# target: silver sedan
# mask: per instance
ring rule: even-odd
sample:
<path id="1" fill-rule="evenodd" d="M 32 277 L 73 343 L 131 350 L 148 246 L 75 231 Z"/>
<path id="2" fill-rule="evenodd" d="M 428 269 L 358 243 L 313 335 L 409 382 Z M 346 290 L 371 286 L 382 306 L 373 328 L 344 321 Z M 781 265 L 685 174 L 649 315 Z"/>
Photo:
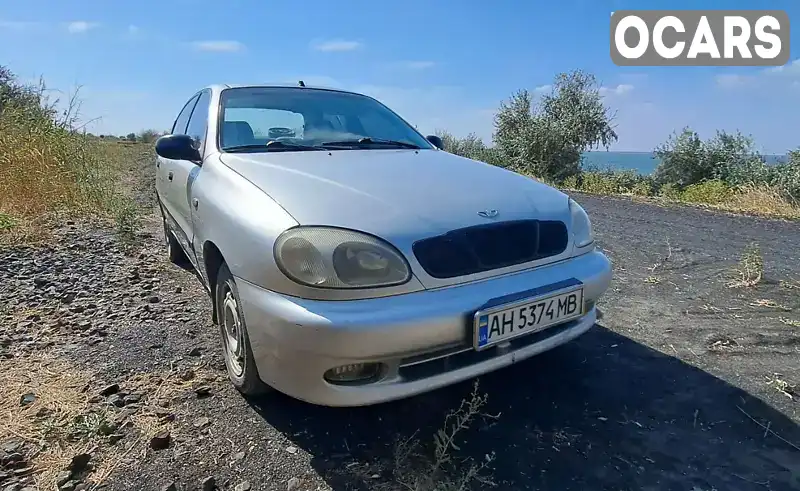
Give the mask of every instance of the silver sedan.
<path id="1" fill-rule="evenodd" d="M 235 387 L 248 396 L 274 389 L 304 401 L 329 406 L 358 406 L 393 400 L 428 391 L 499 369 L 570 341 L 590 329 L 596 321 L 596 303 L 612 279 L 610 262 L 595 245 L 590 220 L 580 205 L 555 188 L 508 170 L 447 153 L 436 136 L 426 137 L 379 101 L 361 94 L 302 85 L 210 86 L 193 95 L 177 116 L 171 132 L 157 141 L 157 190 L 170 260 L 195 269 L 210 294 L 229 376 Z"/>

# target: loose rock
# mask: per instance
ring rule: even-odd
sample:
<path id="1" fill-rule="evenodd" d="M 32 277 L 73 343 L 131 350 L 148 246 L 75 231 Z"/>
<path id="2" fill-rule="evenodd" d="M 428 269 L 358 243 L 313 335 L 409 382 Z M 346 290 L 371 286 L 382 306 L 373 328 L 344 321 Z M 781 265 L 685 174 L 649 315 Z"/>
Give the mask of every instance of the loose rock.
<path id="1" fill-rule="evenodd" d="M 169 430 L 161 430 L 152 437 L 150 441 L 150 447 L 156 450 L 162 450 L 168 448 L 171 440 L 171 436 Z"/>
<path id="2" fill-rule="evenodd" d="M 83 453 L 74 455 L 69 466 L 68 469 L 72 474 L 77 474 L 85 470 L 91 458 L 91 455 L 87 453 Z"/>
<path id="3" fill-rule="evenodd" d="M 69 481 L 71 479 L 72 473 L 68 471 L 63 471 L 58 474 L 56 481 L 56 484 L 59 488 Z"/>
<path id="4" fill-rule="evenodd" d="M 244 482 L 238 484 L 234 487 L 234 491 L 250 491 L 251 489 L 251 485 L 248 481 L 244 481 Z"/>
<path id="5" fill-rule="evenodd" d="M 110 385 L 109 385 L 104 388 L 100 391 L 100 395 L 104 397 L 107 397 L 113 394 L 116 394 L 119 390 L 119 385 L 115 383 Z"/>
<path id="6" fill-rule="evenodd" d="M 207 426 L 211 423 L 210 419 L 207 417 L 203 417 L 199 418 L 193 422 L 193 426 L 196 428 L 203 428 Z"/>
<path id="7" fill-rule="evenodd" d="M 200 386 L 194 389 L 194 391 L 198 398 L 200 398 L 208 396 L 211 394 L 211 388 L 208 386 Z"/>
<path id="8" fill-rule="evenodd" d="M 114 406 L 118 407 L 122 407 L 126 404 L 125 403 L 124 397 L 120 396 L 119 394 L 115 394 L 110 396 L 107 400 L 108 403 Z"/>
<path id="9" fill-rule="evenodd" d="M 20 406 L 24 407 L 29 405 L 36 401 L 37 396 L 33 393 L 25 393 L 20 399 Z"/>
<path id="10" fill-rule="evenodd" d="M 294 477 L 288 481 L 287 486 L 287 491 L 293 491 L 299 487 L 300 485 L 300 481 L 298 478 Z"/>
<path id="11" fill-rule="evenodd" d="M 214 477 L 206 477 L 201 483 L 201 489 L 204 491 L 214 491 L 216 488 L 216 482 Z"/>

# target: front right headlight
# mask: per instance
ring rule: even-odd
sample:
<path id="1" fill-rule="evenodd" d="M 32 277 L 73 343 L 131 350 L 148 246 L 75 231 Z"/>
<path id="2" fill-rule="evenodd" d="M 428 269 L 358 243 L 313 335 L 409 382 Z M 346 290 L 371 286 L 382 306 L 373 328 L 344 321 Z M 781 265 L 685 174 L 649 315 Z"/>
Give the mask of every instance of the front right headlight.
<path id="1" fill-rule="evenodd" d="M 314 287 L 344 289 L 382 287 L 403 284 L 411 278 L 410 268 L 401 253 L 387 243 L 370 235 L 350 230 L 330 227 L 312 226 L 301 226 L 288 230 L 279 236 L 274 246 L 274 256 L 279 267 L 287 277 L 301 284 Z"/>
<path id="2" fill-rule="evenodd" d="M 571 217 L 571 230 L 573 235 L 574 245 L 577 248 L 583 248 L 591 245 L 594 241 L 592 226 L 588 215 L 582 207 L 570 197 L 569 202 Z"/>

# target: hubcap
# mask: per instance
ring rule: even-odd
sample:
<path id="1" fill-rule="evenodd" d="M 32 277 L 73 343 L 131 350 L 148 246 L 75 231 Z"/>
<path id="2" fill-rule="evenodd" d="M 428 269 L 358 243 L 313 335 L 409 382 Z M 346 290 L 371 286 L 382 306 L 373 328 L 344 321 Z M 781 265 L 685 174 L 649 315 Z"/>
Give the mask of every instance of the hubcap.
<path id="1" fill-rule="evenodd" d="M 244 353 L 243 332 L 238 312 L 236 300 L 231 290 L 230 286 L 226 283 L 222 307 L 223 309 L 223 316 L 221 328 L 225 347 L 225 353 L 229 368 L 235 376 L 239 377 L 243 374 L 244 368 Z"/>

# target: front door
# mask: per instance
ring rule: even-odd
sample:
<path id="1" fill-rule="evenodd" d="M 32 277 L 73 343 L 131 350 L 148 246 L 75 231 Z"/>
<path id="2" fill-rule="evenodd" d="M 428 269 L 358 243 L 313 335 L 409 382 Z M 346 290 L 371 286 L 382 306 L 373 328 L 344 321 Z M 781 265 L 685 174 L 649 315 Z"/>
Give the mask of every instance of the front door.
<path id="1" fill-rule="evenodd" d="M 168 230 L 177 238 L 185 250 L 189 251 L 185 238 L 185 231 L 181 223 L 182 207 L 181 200 L 175 198 L 179 193 L 175 190 L 181 186 L 182 161 L 168 159 L 158 156 L 156 164 L 156 188 L 160 203 Z M 176 119 L 171 132 L 173 134 L 185 134 L 189 120 L 200 94 L 196 94 L 185 105 Z"/>

